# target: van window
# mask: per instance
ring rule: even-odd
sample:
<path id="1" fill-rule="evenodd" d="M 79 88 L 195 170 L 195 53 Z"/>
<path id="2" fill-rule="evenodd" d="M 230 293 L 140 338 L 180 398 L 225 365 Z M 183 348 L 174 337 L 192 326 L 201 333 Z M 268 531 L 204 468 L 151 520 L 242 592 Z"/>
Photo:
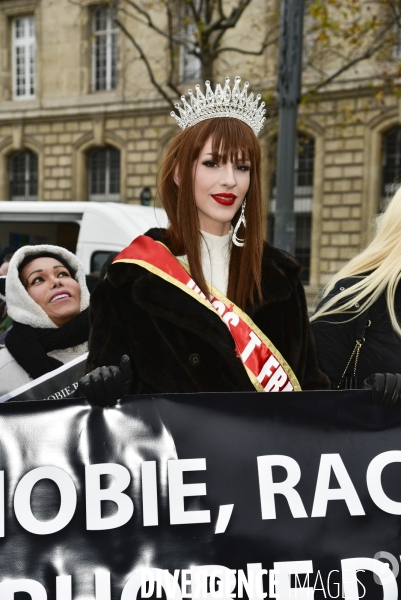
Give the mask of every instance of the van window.
<path id="1" fill-rule="evenodd" d="M 80 227 L 76 222 L 42 222 L 29 220 L 23 221 L 0 221 L 0 249 L 9 246 L 18 248 L 24 245 L 50 244 L 64 247 L 75 254 Z"/>
<path id="2" fill-rule="evenodd" d="M 110 264 L 113 259 L 119 252 L 112 252 L 108 251 L 97 251 L 92 254 L 91 259 L 91 273 L 96 272 L 100 273 L 107 260 Z"/>
<path id="3" fill-rule="evenodd" d="M 61 222 L 57 224 L 57 245 L 65 248 L 73 253 L 77 252 L 76 251 L 77 244 L 79 233 L 80 228 L 79 224 L 70 222 Z"/>

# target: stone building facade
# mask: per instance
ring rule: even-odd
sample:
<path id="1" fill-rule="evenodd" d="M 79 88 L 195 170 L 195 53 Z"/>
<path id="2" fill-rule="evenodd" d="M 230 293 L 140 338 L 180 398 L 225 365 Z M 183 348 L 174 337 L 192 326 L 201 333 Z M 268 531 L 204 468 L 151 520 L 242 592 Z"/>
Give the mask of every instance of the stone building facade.
<path id="1" fill-rule="evenodd" d="M 84 0 L 80 4 L 65 0 L 0 0 L 0 200 L 27 199 L 42 201 L 53 200 L 108 200 L 139 204 L 145 190 L 156 198 L 156 177 L 165 148 L 177 129 L 169 109 L 150 84 L 143 64 L 126 38 L 115 30 L 107 14 L 107 6 Z M 401 153 L 401 142 L 394 141 L 401 126 L 401 103 L 394 97 L 386 97 L 384 106 L 375 101 L 370 88 L 354 91 L 349 79 L 343 90 L 340 85 L 300 109 L 299 134 L 306 140 L 307 154 L 300 150 L 298 158 L 296 210 L 299 226 L 297 251 L 306 266 L 304 280 L 311 294 L 315 293 L 342 264 L 362 246 L 371 234 L 371 225 L 387 190 L 383 184 Z M 232 75 L 247 72 L 255 90 L 262 93 L 276 86 L 277 50 L 270 47 L 250 64 L 238 55 L 219 61 L 216 80 L 226 75 L 228 63 Z M 274 216 L 274 166 L 271 158 L 276 142 L 276 123 L 268 122 L 260 136 L 264 163 L 263 176 L 264 202 L 267 232 L 269 214 Z M 256 0 L 233 39 L 248 35 L 250 20 L 257 20 L 269 10 L 270 0 Z M 144 33 L 140 42 L 155 62 L 158 75 L 165 69 L 165 56 Z M 183 91 L 190 86 L 182 82 Z"/>

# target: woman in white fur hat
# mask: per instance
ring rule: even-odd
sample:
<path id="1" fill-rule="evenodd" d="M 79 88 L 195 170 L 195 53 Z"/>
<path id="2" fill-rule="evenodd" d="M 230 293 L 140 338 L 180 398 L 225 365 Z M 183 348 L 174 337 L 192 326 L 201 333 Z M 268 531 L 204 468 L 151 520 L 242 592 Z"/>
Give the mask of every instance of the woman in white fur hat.
<path id="1" fill-rule="evenodd" d="M 80 356 L 86 352 L 89 333 L 89 321 L 88 316 L 89 294 L 82 265 L 75 255 L 61 247 L 48 245 L 24 246 L 13 255 L 5 282 L 5 289 L 1 290 L 0 296 L 7 301 L 8 313 L 14 322 L 5 339 L 5 346 L 0 347 L 0 397 Z"/>

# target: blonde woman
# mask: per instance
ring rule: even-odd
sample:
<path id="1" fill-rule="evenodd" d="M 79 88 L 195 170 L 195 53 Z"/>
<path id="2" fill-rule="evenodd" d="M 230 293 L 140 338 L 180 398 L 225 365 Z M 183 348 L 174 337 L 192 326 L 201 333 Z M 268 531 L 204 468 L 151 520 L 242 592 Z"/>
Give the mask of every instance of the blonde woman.
<path id="1" fill-rule="evenodd" d="M 396 193 L 385 211 L 379 218 L 376 236 L 366 249 L 352 259 L 336 274 L 323 291 L 323 299 L 311 320 L 317 347 L 319 366 L 329 376 L 333 388 L 349 387 L 372 388 L 374 400 L 381 404 L 394 404 L 401 396 L 401 187 Z"/>

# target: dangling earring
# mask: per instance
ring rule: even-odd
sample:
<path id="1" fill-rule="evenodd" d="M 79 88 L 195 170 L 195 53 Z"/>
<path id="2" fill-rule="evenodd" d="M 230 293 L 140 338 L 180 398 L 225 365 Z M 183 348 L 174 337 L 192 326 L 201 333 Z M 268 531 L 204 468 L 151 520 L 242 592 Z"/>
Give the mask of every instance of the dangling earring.
<path id="1" fill-rule="evenodd" d="M 244 198 L 244 200 L 242 204 L 240 217 L 238 220 L 233 233 L 232 240 L 233 244 L 239 247 L 243 247 L 245 243 L 245 239 L 241 239 L 237 237 L 237 233 L 242 223 L 245 229 L 246 225 L 245 211 L 246 205 L 246 198 Z"/>

